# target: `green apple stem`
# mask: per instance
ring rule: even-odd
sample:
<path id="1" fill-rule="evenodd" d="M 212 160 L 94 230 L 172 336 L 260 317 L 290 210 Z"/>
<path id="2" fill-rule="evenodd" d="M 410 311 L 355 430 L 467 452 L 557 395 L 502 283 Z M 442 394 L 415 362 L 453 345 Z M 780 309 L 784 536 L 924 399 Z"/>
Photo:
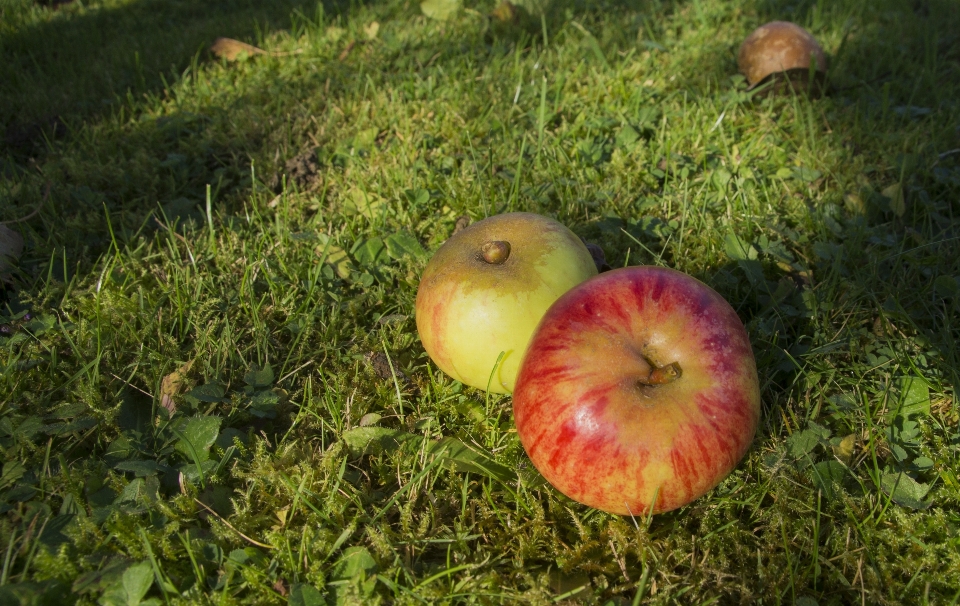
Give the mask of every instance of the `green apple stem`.
<path id="1" fill-rule="evenodd" d="M 509 257 L 511 250 L 510 242 L 504 241 L 488 241 L 481 246 L 481 256 L 484 261 L 490 264 L 494 264 L 498 265 L 504 263 Z"/>
<path id="2" fill-rule="evenodd" d="M 654 386 L 668 384 L 678 379 L 682 374 L 682 370 L 678 362 L 673 363 L 660 367 L 654 366 L 648 376 L 638 379 L 639 385 Z"/>

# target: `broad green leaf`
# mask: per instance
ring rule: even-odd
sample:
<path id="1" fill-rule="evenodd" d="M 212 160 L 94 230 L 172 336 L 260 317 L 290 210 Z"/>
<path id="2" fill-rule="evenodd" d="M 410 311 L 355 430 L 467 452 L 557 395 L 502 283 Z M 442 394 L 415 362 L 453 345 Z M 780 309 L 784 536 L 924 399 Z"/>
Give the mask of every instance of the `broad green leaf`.
<path id="1" fill-rule="evenodd" d="M 744 273 L 753 287 L 757 287 L 762 284 L 764 279 L 762 266 L 760 262 L 756 260 L 738 260 L 737 264 Z"/>
<path id="2" fill-rule="evenodd" d="M 275 375 L 270 364 L 268 363 L 262 368 L 255 365 L 248 371 L 244 374 L 244 382 L 249 385 L 255 388 L 263 388 L 271 386 L 275 379 Z"/>
<path id="3" fill-rule="evenodd" d="M 409 189 L 404 191 L 404 195 L 409 203 L 413 206 L 418 207 L 424 205 L 430 201 L 430 192 L 425 189 L 419 188 L 417 189 Z"/>
<path id="4" fill-rule="evenodd" d="M 407 442 L 423 440 L 422 436 L 399 430 L 375 426 L 373 427 L 358 427 L 347 431 L 342 434 L 342 439 L 353 456 L 358 456 L 364 454 L 377 454 L 383 452 L 393 452 Z"/>
<path id="5" fill-rule="evenodd" d="M 816 433 L 809 430 L 793 433 L 786 441 L 788 455 L 789 454 L 795 461 L 806 460 L 813 451 L 820 443 L 820 438 Z"/>
<path id="6" fill-rule="evenodd" d="M 214 416 L 196 416 L 188 419 L 182 425 L 180 431 L 181 436 L 174 448 L 183 455 L 187 461 L 193 462 L 194 454 L 202 462 L 209 458 L 209 449 L 217 439 L 222 418 Z"/>
<path id="7" fill-rule="evenodd" d="M 129 471 L 134 473 L 136 477 L 144 477 L 157 474 L 162 467 L 156 461 L 148 460 L 133 460 L 120 462 L 113 467 L 121 471 Z"/>
<path id="8" fill-rule="evenodd" d="M 153 583 L 154 579 L 154 574 L 151 565 L 149 561 L 144 561 L 140 563 L 132 566 L 125 571 L 122 577 L 122 583 L 127 595 L 127 602 L 128 606 L 137 606 L 141 602 Z"/>
<path id="9" fill-rule="evenodd" d="M 622 147 L 632 147 L 634 143 L 640 139 L 640 136 L 634 127 L 628 124 L 621 129 L 616 138 L 616 145 Z"/>
<path id="10" fill-rule="evenodd" d="M 20 461 L 8 461 L 3 464 L 2 476 L 0 476 L 0 489 L 11 486 L 25 474 L 26 470 L 25 466 Z"/>
<path id="11" fill-rule="evenodd" d="M 288 602 L 288 606 L 326 606 L 327 603 L 321 592 L 311 585 L 303 583 L 298 583 L 291 586 Z"/>
<path id="12" fill-rule="evenodd" d="M 455 471 L 477 473 L 497 480 L 504 483 L 515 483 L 517 478 L 516 472 L 494 461 L 491 455 L 482 451 L 477 446 L 469 446 L 456 438 L 448 437 L 440 440 L 430 446 L 430 451 L 437 453 L 444 458 L 446 467 Z"/>
<path id="13" fill-rule="evenodd" d="M 930 490 L 930 485 L 919 483 L 904 472 L 898 473 L 886 473 L 881 478 L 881 486 L 884 492 L 891 497 L 892 501 L 902 506 L 914 509 L 927 509 L 932 505 L 932 501 L 925 501 L 924 498 Z"/>
<path id="14" fill-rule="evenodd" d="M 368 550 L 365 547 L 355 546 L 346 549 L 335 565 L 332 576 L 336 579 L 351 579 L 363 572 L 369 575 L 377 571 L 378 565 Z"/>
<path id="15" fill-rule="evenodd" d="M 151 398 L 138 390 L 126 387 L 123 392 L 117 423 L 122 430 L 127 430 L 143 432 L 151 425 L 153 410 L 153 402 Z"/>
<path id="16" fill-rule="evenodd" d="M 98 424 L 97 420 L 91 417 L 82 417 L 67 423 L 57 423 L 44 426 L 41 430 L 44 434 L 57 436 L 64 435 L 78 431 L 82 431 L 94 427 Z"/>
<path id="17" fill-rule="evenodd" d="M 821 177 L 822 173 L 817 170 L 804 167 L 796 167 L 792 169 L 792 176 L 796 179 L 805 182 L 811 182 L 815 181 Z"/>
<path id="18" fill-rule="evenodd" d="M 60 545 L 73 541 L 63 531 L 74 522 L 77 516 L 74 514 L 63 514 L 52 517 L 46 524 L 39 538 L 40 542 L 50 548 L 55 552 Z"/>
<path id="19" fill-rule="evenodd" d="M 813 422 L 808 422 L 808 428 L 802 431 L 793 433 L 786 441 L 787 451 L 788 455 L 796 461 L 800 463 L 801 468 L 805 467 L 812 462 L 811 454 L 818 445 L 824 444 L 829 437 L 831 432 L 825 428 Z"/>
<path id="20" fill-rule="evenodd" d="M 934 281 L 935 292 L 943 298 L 948 298 L 955 297 L 960 291 L 960 282 L 955 277 L 948 275 L 939 275 Z"/>
<path id="21" fill-rule="evenodd" d="M 379 194 L 372 192 L 367 192 L 355 187 L 349 190 L 343 197 L 343 209 L 345 213 L 352 215 L 361 215 L 369 219 L 375 219 L 381 216 L 386 202 Z"/>
<path id="22" fill-rule="evenodd" d="M 846 468 L 840 462 L 833 460 L 828 460 L 815 464 L 810 471 L 810 477 L 815 487 L 822 492 L 823 496 L 828 499 L 834 499 L 838 495 L 838 491 L 846 474 Z"/>
<path id="23" fill-rule="evenodd" d="M 812 246 L 814 253 L 821 259 L 827 261 L 841 257 L 843 252 L 843 247 L 839 244 L 828 242 L 815 242 Z"/>
<path id="24" fill-rule="evenodd" d="M 186 396 L 193 398 L 201 402 L 214 403 L 223 401 L 225 395 L 225 391 L 224 387 L 216 383 L 209 383 L 193 388 Z"/>
<path id="25" fill-rule="evenodd" d="M 129 565 L 129 560 L 114 554 L 101 568 L 88 571 L 79 575 L 74 581 L 71 588 L 73 593 L 79 595 L 90 593 L 99 593 L 114 585 L 120 586 L 123 572 Z"/>
<path id="26" fill-rule="evenodd" d="M 407 232 L 399 232 L 389 236 L 385 242 L 389 256 L 398 260 L 403 258 L 409 256 L 419 259 L 424 257 L 426 253 L 420 243 L 414 236 Z"/>
<path id="27" fill-rule="evenodd" d="M 315 254 L 320 257 L 323 262 L 331 267 L 337 276 L 343 279 L 349 278 L 353 265 L 346 251 L 335 245 L 330 237 L 325 234 L 319 234 L 318 237 L 320 243 L 315 249 Z"/>
<path id="28" fill-rule="evenodd" d="M 276 409 L 280 399 L 279 395 L 274 390 L 266 390 L 255 393 L 250 399 L 251 403 L 250 413 L 260 418 L 275 418 L 276 414 Z"/>
<path id="29" fill-rule="evenodd" d="M 388 256 L 385 244 L 378 236 L 358 242 L 352 249 L 351 253 L 356 261 L 363 266 L 374 266 L 386 260 Z"/>
<path id="30" fill-rule="evenodd" d="M 425 0 L 419 5 L 423 14 L 432 19 L 443 21 L 452 17 L 461 8 L 461 0 Z"/>
<path id="31" fill-rule="evenodd" d="M 56 319 L 52 316 L 44 314 L 34 318 L 22 325 L 22 328 L 26 330 L 35 336 L 38 336 L 50 330 L 56 323 Z"/>
<path id="32" fill-rule="evenodd" d="M 725 238 L 725 252 L 732 260 L 756 260 L 758 256 L 757 251 L 753 244 L 739 237 L 733 233 L 729 233 Z"/>
<path id="33" fill-rule="evenodd" d="M 901 394 L 899 404 L 895 412 L 901 416 L 908 417 L 915 415 L 929 416 L 931 403 L 929 385 L 924 379 L 913 376 L 909 376 L 900 379 L 900 388 Z"/>

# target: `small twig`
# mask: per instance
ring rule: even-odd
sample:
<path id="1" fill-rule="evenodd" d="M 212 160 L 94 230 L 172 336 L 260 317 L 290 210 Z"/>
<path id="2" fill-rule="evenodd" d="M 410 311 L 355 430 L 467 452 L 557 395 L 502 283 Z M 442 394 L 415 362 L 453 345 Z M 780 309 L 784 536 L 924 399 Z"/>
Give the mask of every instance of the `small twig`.
<path id="1" fill-rule="evenodd" d="M 619 566 L 623 575 L 624 579 L 629 583 L 630 579 L 623 559 L 618 553 L 615 547 L 614 543 L 611 538 L 608 543 Z"/>
<path id="2" fill-rule="evenodd" d="M 195 498 L 194 501 L 214 516 L 225 525 L 246 540 L 255 545 L 268 549 L 275 549 L 274 546 L 259 542 L 247 536 L 237 529 L 231 524 L 212 509 L 201 501 Z"/>
<path id="3" fill-rule="evenodd" d="M 278 385 L 297 372 L 310 365 L 314 363 L 314 360 L 310 360 L 282 377 L 276 383 Z"/>
<path id="4" fill-rule="evenodd" d="M 338 61 L 344 61 L 356 45 L 356 40 L 350 41 L 344 49 L 339 56 Z"/>

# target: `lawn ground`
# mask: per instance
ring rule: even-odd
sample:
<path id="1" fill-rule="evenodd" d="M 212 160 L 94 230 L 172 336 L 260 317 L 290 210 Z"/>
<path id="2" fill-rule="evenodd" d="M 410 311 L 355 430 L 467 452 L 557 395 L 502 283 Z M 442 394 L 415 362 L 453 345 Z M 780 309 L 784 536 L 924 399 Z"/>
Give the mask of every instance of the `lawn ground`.
<path id="1" fill-rule="evenodd" d="M 23 253 L 5 265 L 0 320 L 0 601 L 5 604 L 560 603 L 609 604 L 957 604 L 960 600 L 960 411 L 956 402 L 960 354 L 960 9 L 954 0 L 543 1 L 506 23 L 490 17 L 494 2 L 286 2 L 109 0 L 64 3 L 0 0 L 0 228 L 24 238 Z M 707 282 L 731 302 L 749 330 L 762 386 L 762 421 L 752 448 L 735 472 L 706 496 L 677 511 L 634 519 L 591 510 L 562 497 L 530 467 L 513 427 L 510 399 L 463 386 L 440 373 L 423 352 L 412 316 L 419 273 L 459 221 L 516 209 L 548 214 L 603 249 L 610 265 L 658 264 L 679 269 Z M 753 96 L 737 72 L 736 49 L 752 28 L 772 19 L 797 21 L 815 35 L 831 57 L 826 96 Z M 206 50 L 222 35 L 266 50 L 228 60 Z"/>

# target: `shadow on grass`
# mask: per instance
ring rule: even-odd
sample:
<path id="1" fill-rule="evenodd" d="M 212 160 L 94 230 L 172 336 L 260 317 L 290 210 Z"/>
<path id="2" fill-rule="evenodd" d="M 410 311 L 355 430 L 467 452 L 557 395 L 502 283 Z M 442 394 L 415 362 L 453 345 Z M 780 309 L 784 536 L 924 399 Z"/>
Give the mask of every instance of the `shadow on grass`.
<path id="1" fill-rule="evenodd" d="M 8 8 L 7 25 L 14 33 L 5 33 L 0 48 L 0 125 L 6 131 L 3 140 L 9 153 L 22 157 L 42 153 L 46 139 L 64 136 L 66 129 L 120 110 L 147 95 L 157 95 L 212 56 L 205 52 L 217 37 L 231 37 L 255 44 L 277 31 L 307 27 L 310 23 L 335 18 L 352 4 L 346 1 L 284 0 L 264 4 L 247 0 L 220 0 L 213 2 L 142 0 L 123 2 L 110 0 L 86 4 L 68 2 L 41 9 L 29 0 L 20 0 Z"/>

